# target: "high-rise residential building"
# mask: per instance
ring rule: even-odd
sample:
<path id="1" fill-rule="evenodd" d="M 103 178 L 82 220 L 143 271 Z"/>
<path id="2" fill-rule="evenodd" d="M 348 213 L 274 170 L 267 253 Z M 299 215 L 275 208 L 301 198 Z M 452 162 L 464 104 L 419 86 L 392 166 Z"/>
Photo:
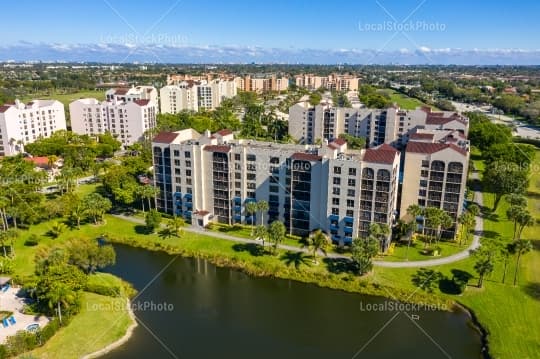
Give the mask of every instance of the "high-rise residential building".
<path id="1" fill-rule="evenodd" d="M 194 111 L 198 111 L 198 82 L 193 81 L 188 81 L 179 82 L 177 85 L 167 85 L 160 89 L 160 107 L 161 113 L 169 113 L 174 114 L 184 110 Z"/>
<path id="2" fill-rule="evenodd" d="M 375 146 L 386 143 L 400 149 L 404 148 L 408 141 L 410 135 L 420 129 L 446 129 L 459 130 L 466 136 L 468 132 L 468 119 L 452 111 L 434 112 L 429 108 L 418 108 L 414 110 L 404 110 L 394 107 L 383 109 L 351 108 L 334 107 L 328 104 L 311 105 L 307 102 L 301 102 L 290 107 L 289 112 L 289 134 L 295 139 L 303 143 L 310 144 L 325 139 L 330 141 L 338 137 L 342 133 L 346 133 L 356 137 L 365 137 L 369 147 Z"/>
<path id="3" fill-rule="evenodd" d="M 158 110 L 157 105 L 153 100 L 145 99 L 119 100 L 115 98 L 111 100 L 101 102 L 93 98 L 86 98 L 77 100 L 70 103 L 69 107 L 72 131 L 79 134 L 97 135 L 109 132 L 125 147 L 143 139 L 144 133 L 156 126 L 156 118 Z"/>
<path id="4" fill-rule="evenodd" d="M 210 135 L 208 131 L 202 135 L 191 129 L 174 132 L 164 132 L 157 135 L 152 142 L 156 187 L 160 190 L 157 200 L 158 209 L 183 216 L 196 225 L 206 225 L 210 220 L 229 224 L 282 221 L 290 233 L 305 235 L 316 229 L 321 229 L 328 233 L 335 242 L 350 243 L 353 237 L 366 236 L 370 224 L 374 222 L 392 225 L 397 207 L 397 196 L 400 153 L 389 145 L 366 150 L 348 150 L 346 142 L 340 139 L 317 146 L 284 144 L 236 139 L 231 131 L 223 130 Z M 247 212 L 245 207 L 248 202 L 264 200 L 269 203 L 269 211 L 263 218 Z M 387 247 L 388 241 L 384 241 L 383 248 Z"/>
<path id="5" fill-rule="evenodd" d="M 219 106 L 222 100 L 226 98 L 231 98 L 237 95 L 237 91 L 236 86 L 234 80 L 223 80 L 215 79 L 217 80 L 205 81 L 201 81 L 197 86 L 197 93 L 198 109 L 213 109 Z"/>
<path id="6" fill-rule="evenodd" d="M 333 91 L 358 91 L 360 84 L 360 78 L 354 76 L 349 74 L 333 74 L 326 76 L 319 76 L 311 74 L 295 75 L 294 81 L 296 86 L 306 88 L 312 90 L 323 88 Z"/>
<path id="7" fill-rule="evenodd" d="M 444 210 L 454 219 L 454 225 L 450 228 L 442 228 L 442 236 L 452 237 L 455 232 L 457 219 L 462 212 L 464 204 L 469 160 L 469 142 L 461 131 L 443 130 L 420 130 L 411 135 L 405 150 L 405 155 L 403 171 L 403 185 L 401 195 L 401 201 L 400 218 L 407 218 L 407 208 L 414 204 L 424 208 L 429 207 L 436 207 Z"/>
<path id="8" fill-rule="evenodd" d="M 137 100 L 149 100 L 158 105 L 158 93 L 155 87 L 151 86 L 136 86 L 129 88 L 117 88 L 109 89 L 106 93 L 106 100 L 112 101 L 114 100 L 118 102 L 131 102 Z"/>
<path id="9" fill-rule="evenodd" d="M 16 99 L 15 103 L 0 105 L 0 156 L 6 156 L 15 155 L 24 151 L 24 145 L 35 141 L 40 138 L 47 138 L 54 132 L 60 130 L 66 130 L 66 123 L 64 107 L 61 102 L 54 100 L 33 100 L 25 104 Z"/>

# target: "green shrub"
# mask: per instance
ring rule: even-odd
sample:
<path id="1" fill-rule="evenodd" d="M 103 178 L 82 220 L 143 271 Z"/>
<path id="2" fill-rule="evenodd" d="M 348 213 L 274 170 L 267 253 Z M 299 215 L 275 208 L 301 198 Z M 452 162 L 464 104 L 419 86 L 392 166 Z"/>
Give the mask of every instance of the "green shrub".
<path id="1" fill-rule="evenodd" d="M 96 293 L 96 294 L 113 297 L 117 297 L 121 295 L 121 291 L 120 287 L 104 284 L 96 283 L 92 283 L 88 282 L 85 289 L 88 292 Z"/>
<path id="2" fill-rule="evenodd" d="M 25 246 L 35 246 L 39 244 L 40 239 L 38 235 L 34 233 L 28 237 L 24 243 Z"/>

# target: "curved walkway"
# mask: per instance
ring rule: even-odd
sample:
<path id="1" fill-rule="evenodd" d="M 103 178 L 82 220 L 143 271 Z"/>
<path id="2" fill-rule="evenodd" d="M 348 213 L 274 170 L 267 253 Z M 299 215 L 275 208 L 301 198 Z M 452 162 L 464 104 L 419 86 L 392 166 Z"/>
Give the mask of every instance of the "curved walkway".
<path id="1" fill-rule="evenodd" d="M 442 265 L 452 263 L 467 258 L 470 254 L 470 250 L 480 247 L 480 239 L 482 235 L 483 225 L 483 220 L 480 214 L 476 219 L 476 224 L 473 239 L 470 245 L 462 251 L 453 255 L 441 258 L 436 258 L 428 260 L 416 261 L 395 262 L 379 261 L 373 261 L 374 265 L 382 267 L 397 268 L 405 268 L 424 267 Z M 193 233 L 201 234 L 226 240 L 238 242 L 260 244 L 260 241 L 238 237 L 217 232 L 210 231 L 203 228 L 195 227 L 184 227 L 183 230 Z M 299 252 L 309 253 L 308 249 L 282 244 L 277 247 L 285 250 Z M 483 195 L 479 188 L 474 188 L 474 199 L 479 207 L 483 207 Z M 134 223 L 140 224 L 144 224 L 144 220 L 136 217 L 123 215 L 113 215 L 116 217 L 127 220 Z M 328 253 L 328 257 L 333 258 L 350 258 L 344 255 L 333 253 Z M 479 179 L 478 172 L 473 172 L 472 179 Z"/>

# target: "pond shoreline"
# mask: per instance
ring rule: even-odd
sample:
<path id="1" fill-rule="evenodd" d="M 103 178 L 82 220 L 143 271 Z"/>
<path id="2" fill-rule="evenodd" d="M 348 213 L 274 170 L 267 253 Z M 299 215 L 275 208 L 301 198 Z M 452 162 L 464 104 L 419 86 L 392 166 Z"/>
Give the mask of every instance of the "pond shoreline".
<path id="1" fill-rule="evenodd" d="M 362 290 L 366 288 L 360 287 L 353 289 L 340 285 L 341 283 L 337 281 L 331 285 L 327 282 L 321 281 L 314 277 L 308 278 L 290 275 L 281 275 L 284 273 L 276 273 L 261 271 L 257 271 L 249 267 L 245 261 L 235 261 L 225 255 L 217 256 L 211 256 L 198 252 L 191 252 L 187 253 L 178 248 L 165 248 L 153 245 L 145 245 L 129 239 L 121 239 L 108 237 L 107 241 L 114 244 L 119 244 L 155 252 L 161 252 L 170 255 L 177 255 L 186 258 L 198 258 L 207 260 L 215 266 L 235 269 L 252 276 L 257 277 L 262 277 L 277 278 L 297 281 L 303 283 L 315 285 L 320 287 L 379 297 L 394 301 L 396 300 L 384 294 L 389 292 L 381 287 L 378 291 Z M 481 354 L 483 359 L 493 359 L 489 353 L 488 340 L 489 333 L 478 320 L 473 310 L 461 303 L 456 301 L 438 297 L 434 298 L 424 296 L 411 298 L 406 296 L 410 298 L 406 302 L 417 304 L 445 304 L 442 308 L 447 308 L 448 312 L 457 309 L 465 312 L 470 319 L 470 325 L 477 330 L 480 335 L 482 344 L 482 350 Z"/>

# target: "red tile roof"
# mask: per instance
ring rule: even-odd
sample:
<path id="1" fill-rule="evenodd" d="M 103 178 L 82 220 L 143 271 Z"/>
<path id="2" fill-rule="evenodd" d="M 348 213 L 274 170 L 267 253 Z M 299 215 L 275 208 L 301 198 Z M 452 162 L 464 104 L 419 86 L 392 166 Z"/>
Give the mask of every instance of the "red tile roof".
<path id="1" fill-rule="evenodd" d="M 225 136 L 232 134 L 234 134 L 232 133 L 234 132 L 229 129 L 223 129 L 221 130 L 216 132 L 215 134 L 222 136 L 222 137 Z"/>
<path id="2" fill-rule="evenodd" d="M 134 100 L 133 102 L 140 106 L 144 106 L 149 105 L 147 104 L 151 101 L 150 100 L 144 99 L 137 99 L 139 100 Z"/>
<path id="3" fill-rule="evenodd" d="M 37 166 L 44 167 L 48 167 L 49 160 L 47 157 L 41 156 L 43 157 L 25 157 L 24 160 L 28 162 L 32 162 Z"/>
<path id="4" fill-rule="evenodd" d="M 208 145 L 204 147 L 205 152 L 206 151 L 213 152 L 227 153 L 230 152 L 231 148 L 230 146 L 226 145 Z"/>
<path id="5" fill-rule="evenodd" d="M 203 216 L 209 215 L 208 214 L 211 212 L 204 210 L 200 210 L 193 213 L 196 215 Z"/>
<path id="6" fill-rule="evenodd" d="M 391 146 L 387 144 L 383 144 L 373 149 L 368 149 L 365 151 L 363 160 L 367 162 L 375 163 L 392 164 L 394 163 L 395 159 L 398 154 L 397 150 Z"/>
<path id="7" fill-rule="evenodd" d="M 415 153 L 431 154 L 450 148 L 463 155 L 467 155 L 467 151 L 453 144 L 434 143 L 414 142 L 409 142 L 406 149 L 406 152 Z"/>
<path id="8" fill-rule="evenodd" d="M 11 106 L 9 105 L 2 105 L 4 106 L 0 106 L 0 113 L 3 113 L 7 111 Z"/>
<path id="9" fill-rule="evenodd" d="M 153 142 L 160 143 L 172 143 L 175 139 L 179 135 L 173 132 L 160 132 L 159 134 L 154 137 Z"/>
<path id="10" fill-rule="evenodd" d="M 409 136 L 410 141 L 411 140 L 417 139 L 426 140 L 431 140 L 435 137 L 434 136 L 433 134 L 425 133 L 414 133 Z"/>
<path id="11" fill-rule="evenodd" d="M 116 88 L 114 94 L 119 95 L 126 95 L 129 90 L 126 88 Z"/>
<path id="12" fill-rule="evenodd" d="M 342 138 L 338 138 L 332 141 L 332 143 L 334 143 L 338 145 L 339 146 L 341 146 L 347 143 L 348 142 L 344 139 Z"/>
<path id="13" fill-rule="evenodd" d="M 300 152 L 296 152 L 298 153 L 294 153 L 291 157 L 293 160 L 312 161 L 319 161 L 323 158 L 322 157 L 315 154 L 306 153 Z"/>

